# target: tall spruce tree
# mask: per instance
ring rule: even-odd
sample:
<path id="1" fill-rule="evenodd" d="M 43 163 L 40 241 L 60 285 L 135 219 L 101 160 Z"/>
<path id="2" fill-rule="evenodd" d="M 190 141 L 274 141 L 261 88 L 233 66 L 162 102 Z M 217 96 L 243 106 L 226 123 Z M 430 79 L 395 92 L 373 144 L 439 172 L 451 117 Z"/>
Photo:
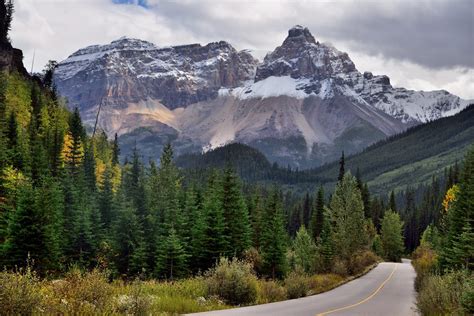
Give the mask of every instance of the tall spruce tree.
<path id="1" fill-rule="evenodd" d="M 206 241 L 205 254 L 206 252 L 206 266 L 210 267 L 218 261 L 219 257 L 226 254 L 226 252 L 229 248 L 229 236 L 225 235 L 227 229 L 222 204 L 222 187 L 219 175 L 216 171 L 213 171 L 209 177 L 207 189 L 204 195 L 204 199 L 203 204 L 205 220 L 206 231 L 205 235 Z"/>
<path id="2" fill-rule="evenodd" d="M 120 148 L 119 146 L 117 133 L 115 133 L 112 148 L 112 163 L 113 165 L 117 165 L 119 164 Z"/>
<path id="3" fill-rule="evenodd" d="M 117 216 L 114 220 L 113 225 L 113 247 L 116 253 L 115 260 L 115 267 L 120 274 L 132 277 L 148 272 L 147 257 L 145 246 L 144 233 L 141 228 L 137 215 L 132 203 L 128 202 L 121 189 L 117 194 L 117 203 L 118 207 Z"/>
<path id="4" fill-rule="evenodd" d="M 4 47 L 9 43 L 9 39 L 8 34 L 11 28 L 11 25 L 14 9 L 12 0 L 3 0 L 1 1 L 0 2 L 0 28 L 1 26 L 0 33 L 0 44 L 3 48 Z"/>
<path id="5" fill-rule="evenodd" d="M 326 272 L 331 270 L 332 265 L 334 257 L 334 248 L 333 233 L 331 225 L 331 213 L 329 209 L 325 209 L 324 213 L 322 229 L 318 243 L 319 250 L 322 258 L 323 264 L 323 270 Z"/>
<path id="6" fill-rule="evenodd" d="M 322 186 L 318 189 L 318 190 L 315 202 L 315 205 L 310 224 L 310 231 L 314 241 L 317 242 L 318 238 L 320 237 L 323 225 L 324 217 L 324 190 Z"/>
<path id="7" fill-rule="evenodd" d="M 29 263 L 39 272 L 44 273 L 48 271 L 57 269 L 60 255 L 60 247 L 58 226 L 61 222 L 59 217 L 59 213 L 61 206 L 61 197 L 59 189 L 52 183 L 46 184 L 43 187 L 35 189 L 31 185 L 27 184 L 22 185 L 19 189 L 17 205 L 9 224 L 7 242 L 5 246 L 5 258 L 8 258 L 11 267 L 16 266 L 23 267 Z"/>
<path id="8" fill-rule="evenodd" d="M 227 222 L 225 234 L 229 237 L 229 249 L 225 252 L 229 256 L 241 256 L 251 245 L 251 235 L 248 211 L 241 191 L 241 187 L 237 175 L 231 168 L 227 168 L 223 173 L 222 188 L 222 205 L 225 221 Z"/>
<path id="9" fill-rule="evenodd" d="M 396 204 L 395 195 L 394 191 L 391 191 L 389 201 L 389 207 L 393 212 L 398 213 L 398 209 Z"/>
<path id="10" fill-rule="evenodd" d="M 157 259 L 157 272 L 158 276 L 173 280 L 174 278 L 179 277 L 184 277 L 187 273 L 187 264 L 188 256 L 179 236 L 173 226 L 169 231 L 168 236 L 164 239 L 159 248 Z"/>
<path id="11" fill-rule="evenodd" d="M 362 197 L 358 188 L 356 180 L 350 173 L 347 173 L 342 180 L 337 185 L 330 204 L 331 214 L 334 230 L 334 241 L 336 252 L 344 259 L 349 259 L 351 255 L 367 246 L 368 238 L 364 229 L 365 225 Z"/>
<path id="12" fill-rule="evenodd" d="M 338 182 L 341 182 L 343 180 L 345 173 L 345 160 L 344 151 L 342 151 L 341 157 L 339 163 L 339 169 Z"/>
<path id="13" fill-rule="evenodd" d="M 284 228 L 283 214 L 280 195 L 277 189 L 273 189 L 267 199 L 264 216 L 263 218 L 264 228 L 262 233 L 261 250 L 263 261 L 263 268 L 266 274 L 274 279 L 283 277 L 285 275 L 287 267 L 286 256 L 286 241 L 287 237 Z"/>
<path id="14" fill-rule="evenodd" d="M 472 247 L 466 244 L 472 239 L 474 212 L 474 147 L 471 148 L 466 155 L 459 183 L 459 190 L 451 207 L 449 207 L 447 215 L 447 225 L 446 240 L 444 250 L 441 254 L 440 263 L 443 268 L 459 268 L 467 266 L 472 267 L 473 258 Z"/>
<path id="15" fill-rule="evenodd" d="M 254 247 L 258 249 L 260 247 L 260 243 L 262 235 L 264 225 L 263 220 L 263 215 L 265 210 L 264 207 L 264 200 L 261 193 L 261 189 L 256 189 L 253 193 L 249 198 L 249 211 L 251 219 L 252 233 L 252 243 Z"/>

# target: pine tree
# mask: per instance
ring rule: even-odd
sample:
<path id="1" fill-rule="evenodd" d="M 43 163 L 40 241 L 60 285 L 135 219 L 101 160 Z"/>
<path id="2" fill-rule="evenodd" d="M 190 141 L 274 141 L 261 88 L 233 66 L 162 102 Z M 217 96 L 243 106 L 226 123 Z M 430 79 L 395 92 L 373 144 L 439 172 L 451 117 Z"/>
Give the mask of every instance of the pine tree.
<path id="1" fill-rule="evenodd" d="M 318 238 L 320 237 L 323 225 L 324 217 L 324 190 L 322 186 L 321 185 L 319 189 L 318 190 L 314 209 L 310 224 L 310 230 L 314 241 L 317 242 Z"/>
<path id="2" fill-rule="evenodd" d="M 264 223 L 263 224 L 264 204 L 264 200 L 261 194 L 261 192 L 257 189 L 249 199 L 249 211 L 251 219 L 252 233 L 252 242 L 254 247 L 258 249 L 260 245 Z"/>
<path id="3" fill-rule="evenodd" d="M 10 164 L 17 170 L 23 170 L 25 163 L 22 155 L 22 151 L 20 147 L 20 142 L 18 132 L 18 125 L 15 112 L 11 111 L 9 117 L 8 122 L 8 126 L 6 132 L 6 138 L 7 142 L 6 145 L 8 152 L 7 156 Z"/>
<path id="4" fill-rule="evenodd" d="M 342 151 L 342 154 L 339 162 L 340 170 L 339 168 L 338 182 L 341 182 L 343 180 L 345 173 L 345 162 L 344 151 Z"/>
<path id="5" fill-rule="evenodd" d="M 190 267 L 194 272 L 203 271 L 207 268 L 206 255 L 206 219 L 204 213 L 200 195 L 192 186 L 186 193 L 185 210 L 185 214 L 187 214 L 190 234 L 189 243 L 188 242 L 189 247 L 186 252 L 191 255 L 190 260 L 193 263 Z"/>
<path id="6" fill-rule="evenodd" d="M 474 147 L 467 152 L 459 183 L 459 190 L 452 204 L 448 209 L 447 218 L 447 227 L 445 247 L 441 254 L 440 263 L 443 268 L 459 268 L 467 264 L 472 265 L 472 255 L 470 248 L 465 246 L 472 236 L 472 221 L 474 217 Z"/>
<path id="7" fill-rule="evenodd" d="M 389 207 L 393 212 L 398 213 L 398 211 L 395 199 L 395 195 L 394 191 L 391 191 L 389 202 Z"/>
<path id="8" fill-rule="evenodd" d="M 229 249 L 229 236 L 225 236 L 226 228 L 226 224 L 223 212 L 222 201 L 222 186 L 219 180 L 218 174 L 215 171 L 210 174 L 207 189 L 204 195 L 204 200 L 203 204 L 206 228 L 206 246 L 205 248 L 207 267 L 210 267 L 217 262 L 220 257 L 225 254 L 227 249 Z"/>
<path id="9" fill-rule="evenodd" d="M 117 192 L 118 200 L 118 206 L 117 217 L 113 223 L 113 247 L 116 253 L 115 266 L 119 273 L 124 275 L 131 276 L 139 275 L 148 270 L 147 261 L 147 256 L 143 232 L 141 229 L 136 212 L 133 208 L 132 203 L 127 202 L 122 192 Z"/>
<path id="10" fill-rule="evenodd" d="M 472 220 L 466 219 L 461 235 L 457 239 L 453 241 L 451 252 L 450 250 L 451 256 L 447 260 L 451 267 L 463 268 L 467 270 L 474 271 L 474 234 Z"/>
<path id="11" fill-rule="evenodd" d="M 12 17 L 14 12 L 13 5 L 13 1 L 11 0 L 2 0 L 0 3 L 0 28 L 1 26 L 0 33 L 0 45 L 4 47 L 6 45 L 9 43 L 9 39 L 8 34 L 11 28 Z"/>
<path id="12" fill-rule="evenodd" d="M 286 240 L 281 203 L 279 192 L 274 188 L 267 199 L 263 222 L 265 226 L 262 233 L 261 250 L 263 261 L 263 267 L 266 274 L 274 279 L 283 277 L 285 274 L 287 266 L 286 257 Z"/>
<path id="13" fill-rule="evenodd" d="M 87 145 L 85 150 L 83 163 L 84 171 L 84 176 L 86 188 L 91 194 L 95 194 L 97 190 L 96 179 L 96 164 L 94 154 L 94 144 L 92 139 L 88 147 Z"/>
<path id="14" fill-rule="evenodd" d="M 229 249 L 225 252 L 229 256 L 241 256 L 243 252 L 251 247 L 251 235 L 248 211 L 242 194 L 240 184 L 237 176 L 233 170 L 228 168 L 223 172 L 222 189 L 222 205 L 224 216 L 226 223 L 226 229 L 224 233 L 229 237 Z"/>
<path id="15" fill-rule="evenodd" d="M 16 266 L 22 267 L 26 265 L 29 259 L 37 270 L 43 273 L 52 269 L 56 269 L 60 254 L 59 233 L 57 229 L 60 222 L 59 215 L 59 211 L 61 207 L 61 198 L 60 193 L 54 185 L 50 187 L 47 185 L 39 189 L 34 189 L 30 184 L 24 184 L 19 189 L 17 205 L 9 224 L 7 241 L 5 247 L 5 258 L 8 258 L 11 267 Z"/>
<path id="16" fill-rule="evenodd" d="M 160 246 L 158 253 L 157 260 L 157 274 L 167 279 L 171 279 L 172 280 L 176 277 L 181 277 L 187 275 L 187 260 L 188 256 L 180 239 L 175 229 L 171 228 L 167 237 L 163 241 Z"/>
<path id="17" fill-rule="evenodd" d="M 99 206 L 100 216 L 102 223 L 103 229 L 104 227 L 105 232 L 110 232 L 111 227 L 114 214 L 114 196 L 112 188 L 112 172 L 108 166 L 104 173 L 103 185 L 102 190 L 99 195 Z"/>
<path id="18" fill-rule="evenodd" d="M 344 259 L 349 259 L 352 254 L 359 250 L 363 249 L 367 244 L 368 238 L 363 228 L 365 224 L 362 198 L 355 178 L 348 172 L 337 185 L 330 204 L 331 214 L 334 230 L 334 240 L 336 252 Z"/>
<path id="19" fill-rule="evenodd" d="M 307 191 L 303 200 L 302 213 L 302 223 L 305 227 L 309 227 L 309 224 L 312 213 L 312 202 L 308 192 Z"/>
<path id="20" fill-rule="evenodd" d="M 334 255 L 334 250 L 333 233 L 331 225 L 331 214 L 330 210 L 326 209 L 323 214 L 324 215 L 322 228 L 319 240 L 318 239 L 318 244 L 323 261 L 324 271 L 330 271 L 332 266 Z"/>
<path id="21" fill-rule="evenodd" d="M 403 223 L 400 219 L 399 214 L 391 211 L 386 212 L 382 221 L 381 236 L 381 240 L 384 256 L 387 260 L 392 261 L 399 262 L 403 253 L 404 249 L 403 238 Z"/>
<path id="22" fill-rule="evenodd" d="M 118 142 L 118 137 L 116 132 L 114 138 L 114 139 L 112 147 L 112 163 L 113 165 L 117 165 L 119 164 L 120 148 Z"/>
<path id="23" fill-rule="evenodd" d="M 304 226 L 301 226 L 296 235 L 293 245 L 294 249 L 295 261 L 296 266 L 301 268 L 305 272 L 309 274 L 313 272 L 313 264 L 316 251 L 316 247 L 310 235 L 307 231 Z"/>

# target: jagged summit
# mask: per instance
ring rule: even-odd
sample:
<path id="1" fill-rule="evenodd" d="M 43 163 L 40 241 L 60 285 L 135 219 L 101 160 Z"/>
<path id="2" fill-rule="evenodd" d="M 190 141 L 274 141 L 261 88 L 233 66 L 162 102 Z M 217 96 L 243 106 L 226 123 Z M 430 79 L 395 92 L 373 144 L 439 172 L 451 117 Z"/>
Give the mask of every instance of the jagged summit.
<path id="1" fill-rule="evenodd" d="M 338 73 L 348 73 L 356 70 L 355 65 L 346 53 L 341 52 L 330 45 L 323 44 L 316 42 L 313 36 L 307 28 L 297 25 L 289 30 L 287 37 L 280 46 L 266 56 L 263 62 L 258 68 L 256 74 L 256 82 L 272 76 L 289 76 L 295 79 L 303 78 L 312 79 L 324 80 L 332 77 Z"/>
<path id="2" fill-rule="evenodd" d="M 235 141 L 251 145 L 261 150 L 272 160 L 286 165 L 315 166 L 338 157 L 343 148 L 347 154 L 359 151 L 374 142 L 402 131 L 411 126 L 457 113 L 470 102 L 443 91 L 422 92 L 393 87 L 387 76 L 358 71 L 348 55 L 329 44 L 317 42 L 307 27 L 297 25 L 291 28 L 281 44 L 260 63 L 246 51 L 238 51 L 226 41 L 165 47 L 160 48 L 151 43 L 137 39 L 122 38 L 105 45 L 94 45 L 81 49 L 59 64 L 55 79 L 59 92 L 68 98 L 70 107 L 78 107 L 85 123 L 93 125 L 100 105 L 99 125 L 111 136 L 116 132 L 134 145 L 135 141 L 146 156 L 159 156 L 163 144 L 172 140 L 178 153 L 214 148 Z"/>
<path id="3" fill-rule="evenodd" d="M 288 36 L 285 40 L 283 44 L 284 45 L 289 43 L 290 42 L 301 42 L 305 43 L 316 44 L 316 43 L 315 39 L 311 33 L 308 28 L 299 25 L 295 25 L 295 26 L 288 30 Z"/>

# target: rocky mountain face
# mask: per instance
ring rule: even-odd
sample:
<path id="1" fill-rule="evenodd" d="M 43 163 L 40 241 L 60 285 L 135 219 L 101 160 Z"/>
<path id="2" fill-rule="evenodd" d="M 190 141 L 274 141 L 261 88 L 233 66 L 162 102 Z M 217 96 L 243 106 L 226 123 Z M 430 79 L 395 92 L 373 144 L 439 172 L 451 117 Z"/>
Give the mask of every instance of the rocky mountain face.
<path id="1" fill-rule="evenodd" d="M 68 98 L 70 106 L 79 108 L 86 123 L 93 125 L 99 110 L 99 124 L 109 135 L 118 132 L 125 152 L 136 143 L 146 157 L 157 158 L 164 143 L 171 141 L 179 153 L 205 150 L 237 141 L 259 148 L 272 161 L 304 167 L 314 166 L 336 159 L 344 149 L 346 153 L 356 152 L 379 140 L 402 131 L 411 126 L 457 113 L 469 103 L 445 91 L 422 92 L 392 87 L 388 77 L 359 72 L 347 54 L 339 51 L 330 45 L 317 42 L 307 28 L 296 26 L 290 29 L 284 42 L 259 63 L 246 51 L 238 51 L 225 41 L 202 45 L 196 44 L 161 48 L 145 41 L 123 38 L 103 46 L 91 46 L 78 51 L 59 64 L 55 78 L 59 93 Z"/>

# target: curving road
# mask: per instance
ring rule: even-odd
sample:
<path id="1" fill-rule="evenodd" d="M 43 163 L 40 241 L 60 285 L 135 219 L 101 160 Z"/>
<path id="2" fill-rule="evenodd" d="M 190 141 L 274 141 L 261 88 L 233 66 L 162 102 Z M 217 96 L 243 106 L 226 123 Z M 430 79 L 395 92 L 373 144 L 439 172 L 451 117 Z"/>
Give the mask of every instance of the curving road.
<path id="1" fill-rule="evenodd" d="M 267 304 L 217 311 L 193 314 L 193 315 L 224 316 L 260 315 L 283 316 L 297 315 L 308 316 L 316 316 L 367 315 L 402 316 L 417 315 L 415 308 L 415 297 L 414 284 L 415 272 L 409 260 L 404 259 L 402 263 L 381 263 L 367 274 L 359 278 L 330 291 L 309 297 Z"/>

